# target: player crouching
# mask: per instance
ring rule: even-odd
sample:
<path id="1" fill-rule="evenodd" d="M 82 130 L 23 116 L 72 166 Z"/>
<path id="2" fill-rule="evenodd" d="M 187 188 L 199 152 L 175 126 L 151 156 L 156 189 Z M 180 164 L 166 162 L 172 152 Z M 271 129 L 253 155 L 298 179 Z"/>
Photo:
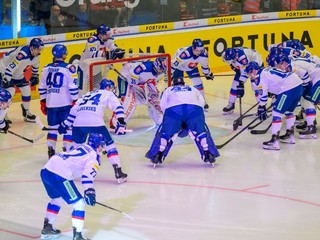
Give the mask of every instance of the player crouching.
<path id="1" fill-rule="evenodd" d="M 164 113 L 163 122 L 159 127 L 149 151 L 146 153 L 146 157 L 150 159 L 154 166 L 163 162 L 169 151 L 172 145 L 174 140 L 177 136 L 184 137 L 188 135 L 194 140 L 204 162 L 214 165 L 216 158 L 220 156 L 212 138 L 209 130 L 205 122 L 204 110 L 205 100 L 199 91 L 192 86 L 185 85 L 183 78 L 173 78 L 173 86 L 167 88 L 163 93 L 160 104 L 161 108 Z"/>

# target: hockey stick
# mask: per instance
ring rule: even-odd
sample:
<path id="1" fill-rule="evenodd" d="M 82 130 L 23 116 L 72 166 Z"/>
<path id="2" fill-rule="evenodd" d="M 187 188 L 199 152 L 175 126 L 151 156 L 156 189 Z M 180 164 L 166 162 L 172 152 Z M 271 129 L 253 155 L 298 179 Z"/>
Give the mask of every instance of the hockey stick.
<path id="1" fill-rule="evenodd" d="M 135 219 L 126 213 L 122 211 L 109 206 L 101 203 L 99 202 L 97 202 L 95 203 L 101 206 L 105 207 L 120 213 L 129 218 L 130 220 L 135 221 Z"/>
<path id="2" fill-rule="evenodd" d="M 256 121 L 259 119 L 259 116 L 258 116 L 242 129 L 236 134 L 233 136 L 228 140 L 224 143 L 220 145 L 216 145 L 217 149 L 221 149 L 222 148 L 230 142 L 240 134 L 248 128 Z M 271 105 L 267 110 L 271 109 L 272 107 Z"/>
<path id="3" fill-rule="evenodd" d="M 249 127 L 248 129 L 251 130 L 255 128 L 264 122 L 266 120 L 262 121 L 261 121 L 254 125 Z M 272 115 L 268 115 L 267 118 L 268 118 Z"/>
<path id="4" fill-rule="evenodd" d="M 243 119 L 243 118 L 251 116 L 252 116 L 255 114 L 245 115 L 259 104 L 260 103 L 257 103 L 250 108 L 238 118 L 235 121 L 234 119 L 233 126 L 233 130 L 237 130 L 238 126 L 239 126 Z"/>
<path id="5" fill-rule="evenodd" d="M 40 135 L 33 139 L 29 139 L 20 135 L 16 133 L 11 131 L 12 130 L 8 130 L 7 132 L 18 137 L 31 143 L 34 143 L 46 135 L 43 133 L 40 134 Z"/>
<path id="6" fill-rule="evenodd" d="M 251 130 L 250 133 L 253 134 L 258 135 L 259 134 L 263 134 L 267 133 L 271 126 L 272 126 L 272 122 L 271 122 L 266 129 L 262 130 Z"/>
<path id="7" fill-rule="evenodd" d="M 234 74 L 216 74 L 218 75 L 214 75 L 214 77 L 221 77 L 234 76 Z M 183 76 L 183 78 L 189 78 L 189 76 Z M 200 77 L 203 78 L 201 77 L 205 77 L 205 75 L 201 75 Z"/>
<path id="8" fill-rule="evenodd" d="M 240 118 L 242 115 L 242 97 L 240 97 L 239 100 L 239 104 L 240 114 Z M 242 118 L 239 123 L 239 126 L 242 126 Z"/>

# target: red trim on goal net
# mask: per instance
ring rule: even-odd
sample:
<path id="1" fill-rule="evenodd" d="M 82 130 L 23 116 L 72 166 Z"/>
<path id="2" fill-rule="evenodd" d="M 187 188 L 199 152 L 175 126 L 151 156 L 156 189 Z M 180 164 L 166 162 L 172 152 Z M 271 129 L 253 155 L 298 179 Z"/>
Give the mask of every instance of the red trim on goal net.
<path id="1" fill-rule="evenodd" d="M 168 86 L 171 86 L 171 58 L 170 54 L 165 53 L 163 54 L 152 54 L 146 53 L 146 55 L 135 57 L 131 57 L 120 59 L 115 60 L 111 60 L 99 61 L 90 63 L 89 70 L 90 77 L 91 76 L 93 76 L 93 67 L 97 65 L 103 65 L 117 63 L 132 61 L 136 61 L 146 59 L 161 57 L 163 57 L 167 58 L 168 66 L 167 72 L 168 82 Z M 89 86 L 91 91 L 93 88 L 93 81 L 90 81 Z"/>

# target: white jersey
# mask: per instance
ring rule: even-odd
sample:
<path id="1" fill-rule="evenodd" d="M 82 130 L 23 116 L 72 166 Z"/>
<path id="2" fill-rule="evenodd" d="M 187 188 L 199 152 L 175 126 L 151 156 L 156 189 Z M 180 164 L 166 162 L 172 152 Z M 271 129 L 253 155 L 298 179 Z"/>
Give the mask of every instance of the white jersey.
<path id="1" fill-rule="evenodd" d="M 147 61 L 145 62 L 139 63 L 127 64 L 124 66 L 123 71 L 126 71 L 125 75 L 128 81 L 129 86 L 130 85 L 144 85 L 145 83 L 154 82 L 157 78 L 157 73 L 153 67 L 153 62 L 151 61 Z"/>
<path id="2" fill-rule="evenodd" d="M 95 150 L 92 149 L 88 144 L 82 144 L 72 151 L 59 153 L 51 157 L 44 167 L 46 169 L 68 180 L 72 180 L 81 178 L 82 184 L 85 190 L 93 187 L 93 182 L 99 170 L 100 164 L 100 157 Z"/>
<path id="3" fill-rule="evenodd" d="M 263 105 L 267 104 L 268 94 L 268 92 L 277 95 L 294 88 L 302 84 L 302 80 L 300 79 L 298 75 L 292 72 L 284 72 L 280 70 L 273 68 L 266 68 L 259 70 L 256 79 L 255 79 L 259 93 L 260 105 Z"/>
<path id="4" fill-rule="evenodd" d="M 186 47 L 178 49 L 173 58 L 171 62 L 172 74 L 175 70 L 179 69 L 178 70 L 186 72 L 191 71 L 198 67 L 199 63 L 201 65 L 202 71 L 205 75 L 210 73 L 210 70 L 208 66 L 208 53 L 206 49 L 203 50 L 199 56 L 195 56 L 193 53 L 192 46 L 188 46 L 190 47 Z"/>
<path id="5" fill-rule="evenodd" d="M 35 57 L 32 56 L 29 46 L 21 46 L 23 47 L 18 47 L 11 51 L 6 53 L 0 61 L 0 70 L 6 79 L 10 81 L 11 79 L 20 80 L 24 78 L 24 70 L 29 66 L 33 67 L 32 68 L 32 74 L 38 74 L 39 65 L 40 63 L 39 59 L 40 55 Z"/>
<path id="6" fill-rule="evenodd" d="M 188 86 L 176 85 L 178 86 L 173 86 L 166 88 L 161 97 L 160 105 L 163 112 L 168 108 L 179 105 L 185 104 L 196 105 L 202 107 L 205 105 L 205 101 L 199 90 L 198 90 L 192 86 Z"/>
<path id="7" fill-rule="evenodd" d="M 106 90 L 96 90 L 89 92 L 77 100 L 76 104 L 71 108 L 70 113 L 66 121 L 67 126 L 74 125 L 72 126 L 83 127 L 105 126 L 104 115 L 105 111 L 109 108 L 113 110 L 116 114 L 116 118 L 124 118 L 124 111 L 122 106 L 115 94 L 113 92 Z"/>
<path id="8" fill-rule="evenodd" d="M 225 51 L 222 55 L 222 58 L 224 62 L 228 63 L 230 66 L 230 64 L 236 68 L 240 70 L 240 75 L 241 73 L 239 80 L 243 82 L 246 82 L 248 78 L 248 77 L 245 71 L 246 67 L 247 66 L 249 62 L 253 61 L 257 62 L 259 66 L 262 66 L 263 65 L 263 61 L 261 56 L 256 50 L 247 48 L 242 48 L 238 47 L 240 48 L 234 48 L 237 50 L 238 56 L 237 60 L 235 61 L 229 61 L 225 60 Z"/>
<path id="9" fill-rule="evenodd" d="M 311 80 L 313 85 L 320 80 L 320 66 L 309 60 L 304 58 L 295 58 L 291 60 L 291 64 L 293 68 L 293 71 L 295 71 L 303 81 L 305 83 L 309 82 Z M 303 72 L 307 72 L 306 73 L 308 76 L 308 78 L 303 77 Z"/>
<path id="10" fill-rule="evenodd" d="M 107 49 L 111 51 L 115 50 L 117 47 L 117 46 L 114 42 L 114 38 L 110 38 L 106 41 L 101 41 L 97 34 L 95 34 L 87 39 L 86 45 L 84 50 L 82 53 L 80 61 L 82 61 L 86 59 L 101 57 L 102 57 L 102 53 L 106 51 Z"/>
<path id="11" fill-rule="evenodd" d="M 40 99 L 46 99 L 46 105 L 48 108 L 52 108 L 68 106 L 72 105 L 73 101 L 78 99 L 78 76 L 74 65 L 68 64 L 63 61 L 56 61 L 49 64 L 42 69 L 42 73 L 38 90 L 40 95 Z"/>

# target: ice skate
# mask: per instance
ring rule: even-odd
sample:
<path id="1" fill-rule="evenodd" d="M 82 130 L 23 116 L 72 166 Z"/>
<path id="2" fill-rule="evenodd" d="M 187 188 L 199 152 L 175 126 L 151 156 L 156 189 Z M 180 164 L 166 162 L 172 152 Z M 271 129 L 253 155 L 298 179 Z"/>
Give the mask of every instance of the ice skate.
<path id="1" fill-rule="evenodd" d="M 313 125 L 309 125 L 305 131 L 303 131 L 299 132 L 299 138 L 302 139 L 317 139 L 317 135 L 316 131 L 317 131 L 316 127 Z"/>
<path id="2" fill-rule="evenodd" d="M 112 165 L 114 169 L 115 175 L 116 178 L 118 183 L 121 184 L 119 183 L 123 183 L 127 181 L 127 174 L 123 173 L 121 167 L 117 167 L 119 166 L 116 164 L 114 164 Z"/>
<path id="3" fill-rule="evenodd" d="M 22 112 L 23 118 L 24 116 L 24 121 L 29 122 L 33 122 L 33 123 L 37 122 L 34 120 L 36 120 L 36 116 L 33 114 L 28 110 L 24 108 L 23 104 L 21 104 Z"/>
<path id="4" fill-rule="evenodd" d="M 305 130 L 307 127 L 307 122 L 305 121 L 301 122 L 300 124 L 296 125 L 296 128 L 300 130 Z"/>
<path id="5" fill-rule="evenodd" d="M 280 136 L 279 137 L 280 142 L 291 144 L 295 144 L 295 140 L 294 131 L 292 127 L 291 129 L 287 129 L 285 134 Z"/>
<path id="6" fill-rule="evenodd" d="M 302 121 L 304 119 L 303 112 L 304 114 L 304 110 L 300 110 L 298 114 L 295 116 L 297 118 L 294 120 L 298 121 Z"/>
<path id="7" fill-rule="evenodd" d="M 5 120 L 8 124 L 12 124 L 12 121 L 9 119 L 7 113 L 5 116 Z"/>
<path id="8" fill-rule="evenodd" d="M 223 113 L 224 115 L 231 114 L 234 112 L 235 107 L 235 103 L 230 103 L 225 107 L 223 109 Z"/>
<path id="9" fill-rule="evenodd" d="M 53 228 L 52 224 L 49 224 L 48 220 L 49 219 L 45 218 L 44 223 L 43 230 L 42 228 L 41 234 L 42 234 L 40 239 L 54 239 L 59 237 L 61 233 L 61 231 L 57 229 Z"/>
<path id="10" fill-rule="evenodd" d="M 162 163 L 163 161 L 163 152 L 159 151 L 155 156 L 153 161 L 152 159 L 151 162 L 153 163 L 153 167 L 154 169 L 157 165 Z"/>
<path id="11" fill-rule="evenodd" d="M 77 232 L 75 227 L 73 227 L 73 240 L 91 240 L 85 237 L 83 237 L 81 232 Z"/>
<path id="12" fill-rule="evenodd" d="M 203 161 L 206 163 L 211 163 L 213 167 L 215 166 L 214 163 L 215 163 L 215 159 L 214 155 L 209 152 L 209 150 L 205 151 L 204 150 Z"/>
<path id="13" fill-rule="evenodd" d="M 209 106 L 206 102 L 204 106 L 204 111 L 206 111 L 207 112 L 209 108 Z"/>
<path id="14" fill-rule="evenodd" d="M 49 146 L 48 149 L 48 159 L 49 159 L 53 156 L 55 155 L 55 151 L 52 146 Z"/>
<path id="15" fill-rule="evenodd" d="M 280 150 L 279 139 L 279 134 L 273 134 L 271 140 L 266 142 L 263 142 L 263 149 L 270 150 Z"/>

